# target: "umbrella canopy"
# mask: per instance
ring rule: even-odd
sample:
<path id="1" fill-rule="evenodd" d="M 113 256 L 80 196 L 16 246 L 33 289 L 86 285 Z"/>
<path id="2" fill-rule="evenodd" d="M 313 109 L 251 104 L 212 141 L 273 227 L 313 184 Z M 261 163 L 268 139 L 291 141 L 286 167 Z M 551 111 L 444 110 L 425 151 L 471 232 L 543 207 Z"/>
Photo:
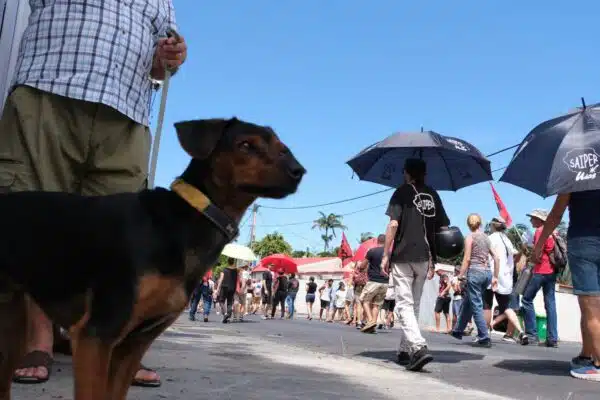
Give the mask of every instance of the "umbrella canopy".
<path id="1" fill-rule="evenodd" d="M 500 180 L 520 187 L 544 197 L 560 193 L 568 193 L 600 189 L 600 103 L 589 107 L 584 106 L 576 111 L 542 123 L 535 127 L 525 138 L 515 153 L 509 165 Z"/>
<path id="2" fill-rule="evenodd" d="M 347 163 L 358 176 L 362 180 L 373 182 L 396 188 L 404 183 L 403 167 L 406 159 L 411 158 L 419 158 L 425 161 L 427 166 L 426 184 L 434 189 L 455 191 L 462 188 L 482 182 L 493 180 L 490 163 L 478 149 L 469 143 L 457 138 L 445 136 L 432 131 L 416 133 L 400 133 L 392 135 L 380 142 L 366 148 Z"/>
<path id="3" fill-rule="evenodd" d="M 368 251 L 372 248 L 377 247 L 377 238 L 372 238 L 360 244 L 359 248 L 356 251 L 353 258 L 352 257 L 352 261 L 356 262 L 364 260 Z"/>
<path id="4" fill-rule="evenodd" d="M 250 272 L 253 273 L 257 273 L 270 271 L 269 269 L 261 265 L 260 265 L 256 267 Z"/>
<path id="5" fill-rule="evenodd" d="M 223 255 L 236 259 L 247 261 L 253 261 L 257 259 L 257 258 L 253 251 L 249 247 L 241 245 L 234 243 L 228 243 L 224 248 L 222 252 Z"/>
<path id="6" fill-rule="evenodd" d="M 284 254 L 274 254 L 266 257 L 261 260 L 261 265 L 267 266 L 269 269 L 277 271 L 283 270 L 284 273 L 289 274 L 293 273 L 297 275 L 298 271 L 297 264 L 294 259 Z"/>

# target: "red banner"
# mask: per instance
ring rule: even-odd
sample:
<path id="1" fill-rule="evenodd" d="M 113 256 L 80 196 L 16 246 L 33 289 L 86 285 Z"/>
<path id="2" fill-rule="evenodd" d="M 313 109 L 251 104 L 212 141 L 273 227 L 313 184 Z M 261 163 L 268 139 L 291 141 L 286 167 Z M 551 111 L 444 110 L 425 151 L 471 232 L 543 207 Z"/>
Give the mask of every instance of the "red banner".
<path id="1" fill-rule="evenodd" d="M 494 198 L 495 201 L 500 215 L 505 221 L 506 222 L 506 226 L 510 226 L 512 222 L 512 220 L 503 202 L 494 187 L 492 183 L 490 183 Z"/>
<path id="2" fill-rule="evenodd" d="M 342 239 L 340 247 L 338 251 L 338 257 L 342 258 L 343 259 L 351 257 L 353 255 L 351 247 L 349 244 L 345 235 L 345 233 L 342 233 Z"/>

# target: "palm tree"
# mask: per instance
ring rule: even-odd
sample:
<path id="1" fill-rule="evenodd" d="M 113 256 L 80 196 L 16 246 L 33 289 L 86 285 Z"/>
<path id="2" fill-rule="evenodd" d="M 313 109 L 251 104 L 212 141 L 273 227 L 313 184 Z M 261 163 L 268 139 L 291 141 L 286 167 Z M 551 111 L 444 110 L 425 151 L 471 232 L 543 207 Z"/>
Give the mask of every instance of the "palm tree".
<path id="1" fill-rule="evenodd" d="M 348 228 L 342 223 L 343 216 L 331 213 L 327 215 L 320 211 L 320 217 L 313 221 L 313 225 L 312 229 L 318 228 L 320 230 L 324 231 L 324 233 L 321 237 L 324 242 L 324 251 L 328 250 L 330 241 L 336 236 L 336 229 L 345 230 Z M 331 231 L 331 235 L 329 234 Z"/>
<path id="2" fill-rule="evenodd" d="M 360 235 L 359 244 L 360 244 L 374 237 L 374 234 L 371 232 L 362 232 Z"/>
<path id="3" fill-rule="evenodd" d="M 531 231 L 529 227 L 525 224 L 521 223 L 517 223 L 511 227 L 506 231 L 506 234 L 509 239 L 516 248 L 520 248 L 523 242 L 523 235 L 531 236 Z"/>

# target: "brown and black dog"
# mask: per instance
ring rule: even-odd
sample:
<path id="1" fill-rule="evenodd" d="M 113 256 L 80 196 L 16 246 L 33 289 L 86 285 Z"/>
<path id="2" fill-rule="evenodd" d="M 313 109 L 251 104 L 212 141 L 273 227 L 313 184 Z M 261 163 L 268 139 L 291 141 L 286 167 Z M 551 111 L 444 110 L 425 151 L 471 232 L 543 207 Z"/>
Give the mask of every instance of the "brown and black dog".
<path id="1" fill-rule="evenodd" d="M 270 128 L 252 124 L 233 118 L 190 121 L 174 124 L 181 146 L 193 158 L 186 170 L 171 186 L 171 190 L 160 188 L 135 193 L 98 197 L 86 197 L 62 193 L 26 192 L 0 194 L 0 382 L 0 400 L 9 400 L 13 372 L 23 355 L 26 332 L 25 296 L 32 298 L 56 324 L 68 328 L 73 349 L 74 391 L 76 400 L 124 400 L 142 357 L 152 343 L 182 312 L 196 283 L 217 261 L 222 248 L 237 236 L 239 221 L 247 209 L 258 197 L 283 198 L 295 192 L 306 171 Z"/>

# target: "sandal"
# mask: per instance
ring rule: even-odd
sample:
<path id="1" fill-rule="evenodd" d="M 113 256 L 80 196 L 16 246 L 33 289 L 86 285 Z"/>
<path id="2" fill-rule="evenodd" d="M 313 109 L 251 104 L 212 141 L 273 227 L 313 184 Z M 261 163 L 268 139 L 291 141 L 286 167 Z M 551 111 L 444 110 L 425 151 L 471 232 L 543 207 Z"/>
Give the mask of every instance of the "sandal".
<path id="1" fill-rule="evenodd" d="M 146 387 L 160 387 L 162 383 L 160 379 L 151 380 L 139 379 L 133 378 L 131 386 Z M 138 372 L 141 370 L 156 373 L 156 371 L 143 365 L 140 365 Z"/>
<path id="2" fill-rule="evenodd" d="M 13 377 L 13 382 L 23 384 L 38 384 L 47 382 L 51 375 L 53 360 L 51 355 L 43 351 L 35 350 L 25 355 L 19 365 L 16 369 L 38 368 L 43 367 L 47 369 L 47 375 L 45 378 L 41 378 L 34 376 L 22 376 L 14 374 Z"/>

